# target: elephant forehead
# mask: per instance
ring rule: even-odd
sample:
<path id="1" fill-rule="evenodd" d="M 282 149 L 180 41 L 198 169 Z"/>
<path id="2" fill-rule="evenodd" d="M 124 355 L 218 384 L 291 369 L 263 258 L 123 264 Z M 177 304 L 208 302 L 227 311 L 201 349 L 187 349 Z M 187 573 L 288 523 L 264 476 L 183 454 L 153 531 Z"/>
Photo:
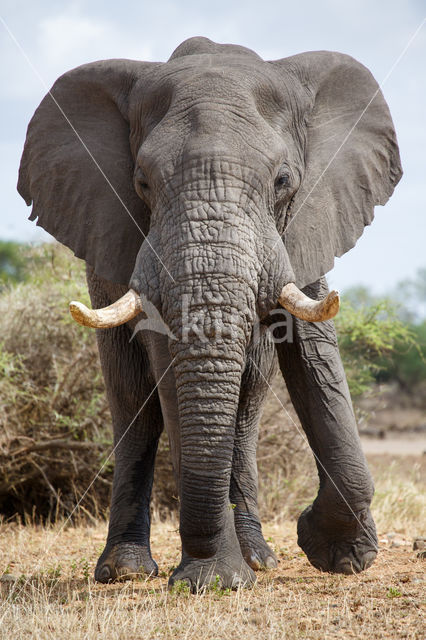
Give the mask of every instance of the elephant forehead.
<path id="1" fill-rule="evenodd" d="M 132 152 L 142 165 L 146 173 L 172 176 L 183 162 L 186 167 L 193 157 L 197 163 L 201 157 L 216 158 L 233 161 L 244 160 L 245 165 L 267 172 L 262 177 L 268 179 L 283 160 L 298 159 L 298 154 L 293 148 L 293 140 L 282 132 L 292 131 L 294 97 L 287 94 L 294 89 L 285 86 L 273 67 L 260 59 L 238 55 L 203 54 L 182 57 L 157 67 L 145 82 L 138 85 L 132 96 L 133 107 L 130 114 Z"/>
<path id="2" fill-rule="evenodd" d="M 157 70 L 151 81 L 139 87 L 132 97 L 134 108 L 131 114 L 131 120 L 135 141 L 135 153 L 151 132 L 162 140 L 160 145 L 156 139 L 154 147 L 163 149 L 168 144 L 180 153 L 191 138 L 190 147 L 201 145 L 201 136 L 209 138 L 209 142 L 217 141 L 204 147 L 204 151 L 215 150 L 219 141 L 227 141 L 236 149 L 234 141 L 240 138 L 237 146 L 243 145 L 246 153 L 246 145 L 257 147 L 264 153 L 269 149 L 274 157 L 281 152 L 282 142 L 276 135 L 285 127 L 286 114 L 283 108 L 282 88 L 273 71 L 262 61 L 255 60 L 253 65 L 233 60 L 231 56 L 217 56 L 191 56 L 167 63 Z M 207 58 L 205 65 L 194 63 L 194 59 Z M 179 143 L 173 139 L 177 134 Z"/>
<path id="3" fill-rule="evenodd" d="M 260 59 L 229 55 L 210 55 L 204 54 L 188 56 L 172 60 L 156 68 L 150 76 L 136 84 L 132 93 L 132 103 L 146 108 L 167 111 L 171 104 L 182 102 L 192 103 L 198 99 L 221 100 L 230 104 L 244 104 L 245 109 L 255 109 L 258 103 L 268 102 L 272 104 L 279 102 L 279 109 L 283 107 L 283 92 L 287 93 L 288 87 L 283 86 L 282 80 L 273 67 Z"/>

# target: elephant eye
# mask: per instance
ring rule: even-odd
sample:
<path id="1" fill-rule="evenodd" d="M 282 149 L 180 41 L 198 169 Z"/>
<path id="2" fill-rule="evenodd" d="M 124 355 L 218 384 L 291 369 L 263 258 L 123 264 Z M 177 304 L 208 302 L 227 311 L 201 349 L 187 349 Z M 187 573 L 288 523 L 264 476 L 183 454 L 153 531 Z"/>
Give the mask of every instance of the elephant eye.
<path id="1" fill-rule="evenodd" d="M 145 176 L 141 171 L 140 174 L 137 175 L 137 179 L 139 186 L 143 189 L 149 189 L 149 186 L 147 180 Z"/>
<path id="2" fill-rule="evenodd" d="M 290 174 L 287 172 L 281 172 L 276 179 L 275 184 L 275 186 L 280 188 L 284 187 L 286 188 L 290 186 Z"/>
<path id="3" fill-rule="evenodd" d="M 146 176 L 139 166 L 135 172 L 134 176 L 134 180 L 135 188 L 137 192 L 140 196 L 148 191 L 149 191 L 149 185 Z"/>

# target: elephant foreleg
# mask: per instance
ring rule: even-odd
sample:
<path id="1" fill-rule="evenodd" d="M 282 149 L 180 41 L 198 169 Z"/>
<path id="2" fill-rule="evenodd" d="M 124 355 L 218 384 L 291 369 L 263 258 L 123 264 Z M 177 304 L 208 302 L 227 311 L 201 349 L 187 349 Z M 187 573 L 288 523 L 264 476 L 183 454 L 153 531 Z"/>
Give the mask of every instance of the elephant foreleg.
<path id="1" fill-rule="evenodd" d="M 334 322 L 310 323 L 293 318 L 293 342 L 285 341 L 277 345 L 280 366 L 291 398 L 316 459 L 320 483 L 318 495 L 313 504 L 302 513 L 298 522 L 298 541 L 311 563 L 321 570 L 345 573 L 358 572 L 370 566 L 377 553 L 377 539 L 374 522 L 369 509 L 374 490 L 373 484 L 361 446 L 348 388 L 337 344 Z M 305 294 L 320 300 L 328 291 L 326 281 L 322 279 L 304 289 Z"/>
<path id="2" fill-rule="evenodd" d="M 144 348 L 137 340 L 130 341 L 132 333 L 127 325 L 100 331 L 97 334 L 100 357 L 113 424 L 114 434 L 115 463 L 109 526 L 106 546 L 98 561 L 94 578 L 102 583 L 142 573 L 157 574 L 158 568 L 150 553 L 150 503 L 155 457 L 162 426 L 162 417 L 158 395 L 154 388 L 154 380 L 151 375 L 148 357 Z M 99 280 L 93 275 L 88 277 L 89 289 L 94 309 L 112 301 Z"/>
<path id="3" fill-rule="evenodd" d="M 230 500 L 234 510 L 235 527 L 243 557 L 252 569 L 271 568 L 278 566 L 276 557 L 265 541 L 262 532 L 257 503 L 258 481 L 256 454 L 260 416 L 272 377 L 276 370 L 275 349 L 269 333 L 265 332 L 255 346 L 249 349 L 246 367 L 242 379 L 240 399 L 238 408 L 230 490 Z"/>

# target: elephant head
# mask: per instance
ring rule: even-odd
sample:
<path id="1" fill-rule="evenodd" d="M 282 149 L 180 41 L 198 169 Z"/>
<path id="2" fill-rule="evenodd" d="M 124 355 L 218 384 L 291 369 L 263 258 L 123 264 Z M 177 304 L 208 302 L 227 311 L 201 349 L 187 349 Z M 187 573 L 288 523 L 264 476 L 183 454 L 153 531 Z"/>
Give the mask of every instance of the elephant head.
<path id="1" fill-rule="evenodd" d="M 308 321 L 328 319 L 337 311 L 338 299 L 334 292 L 322 303 L 311 302 L 299 290 L 331 269 L 335 257 L 351 249 L 372 217 L 374 205 L 386 203 L 401 175 L 396 138 L 387 105 L 370 71 L 348 56 L 324 51 L 302 54 L 269 63 L 244 47 L 216 44 L 204 38 L 192 38 L 178 47 L 166 64 L 118 60 L 101 61 L 78 67 L 59 78 L 36 112 L 30 124 L 17 187 L 28 204 L 33 203 L 31 218 L 91 265 L 99 277 L 129 286 L 129 293 L 109 310 L 91 312 L 75 302 L 71 309 L 78 320 L 91 326 L 112 326 L 128 320 L 141 311 L 140 294 L 155 305 L 176 339 L 168 342 L 176 381 L 181 437 L 181 492 L 186 498 L 182 505 L 181 528 L 187 551 L 206 557 L 213 554 L 228 497 L 235 421 L 245 354 L 256 317 L 263 318 L 279 301 L 293 313 Z M 188 326 L 182 327 L 182 300 L 187 300 Z"/>

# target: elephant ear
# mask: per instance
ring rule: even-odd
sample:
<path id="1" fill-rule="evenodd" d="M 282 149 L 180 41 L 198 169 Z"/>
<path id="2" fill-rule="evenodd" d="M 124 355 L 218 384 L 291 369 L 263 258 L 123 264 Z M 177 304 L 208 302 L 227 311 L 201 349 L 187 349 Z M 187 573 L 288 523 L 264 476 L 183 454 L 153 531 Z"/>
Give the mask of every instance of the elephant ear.
<path id="1" fill-rule="evenodd" d="M 375 205 L 384 205 L 391 195 L 402 174 L 395 131 L 389 110 L 378 85 L 369 71 L 350 56 L 332 52 L 321 51 L 302 54 L 271 63 L 282 75 L 286 83 L 299 84 L 302 100 L 305 104 L 306 143 L 304 173 L 300 187 L 291 204 L 283 238 L 295 272 L 298 286 L 303 287 L 315 281 L 333 267 L 335 256 L 341 256 L 354 246 L 366 226 L 372 222 Z"/>
<path id="2" fill-rule="evenodd" d="M 106 60 L 84 65 L 72 70 L 60 77 L 38 107 L 29 125 L 19 173 L 18 190 L 28 205 L 33 204 L 30 218 L 61 242 L 71 248 L 77 257 L 84 259 L 93 267 L 98 275 L 116 283 L 128 284 L 137 254 L 149 226 L 148 212 L 132 186 L 134 165 L 130 148 L 128 114 L 130 93 L 135 82 L 140 81 L 157 64 L 123 60 Z"/>

